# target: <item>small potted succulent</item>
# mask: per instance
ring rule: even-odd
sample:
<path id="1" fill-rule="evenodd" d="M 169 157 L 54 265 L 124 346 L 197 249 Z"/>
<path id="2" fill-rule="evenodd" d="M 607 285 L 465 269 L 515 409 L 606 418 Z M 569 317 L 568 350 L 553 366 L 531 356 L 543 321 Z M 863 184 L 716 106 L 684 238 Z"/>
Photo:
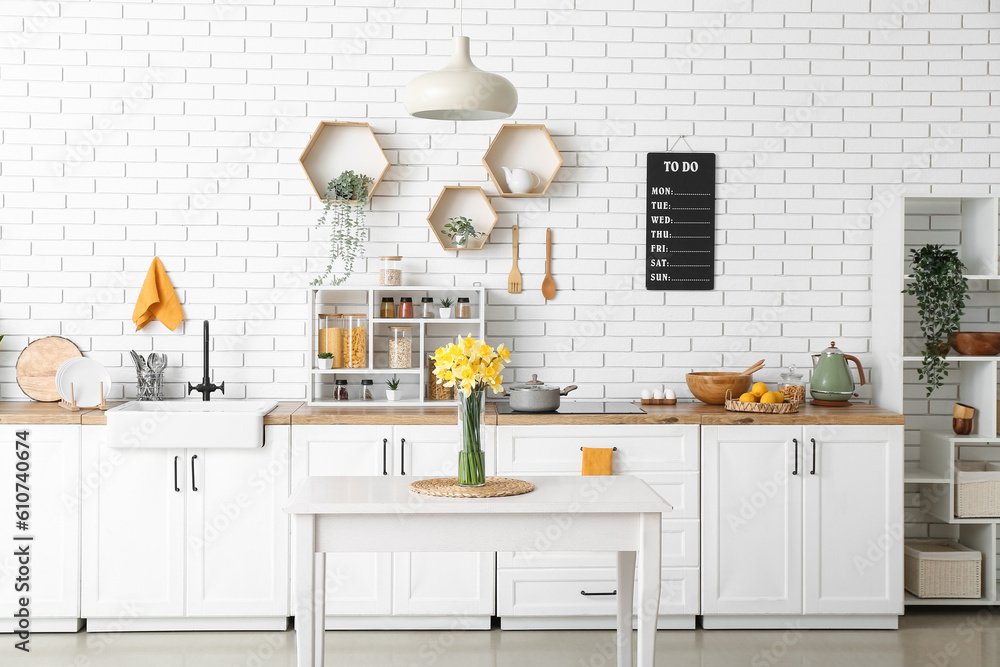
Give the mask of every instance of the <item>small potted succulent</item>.
<path id="1" fill-rule="evenodd" d="M 451 307 L 453 302 L 450 298 L 443 298 L 440 300 L 439 315 L 439 319 L 451 319 L 452 315 Z"/>
<path id="2" fill-rule="evenodd" d="M 474 227 L 472 220 L 462 216 L 448 218 L 449 222 L 444 227 L 441 232 L 450 238 L 455 248 L 466 248 L 469 241 L 486 235 L 478 230 Z"/>
<path id="3" fill-rule="evenodd" d="M 391 380 L 386 380 L 387 389 L 386 392 L 386 397 L 388 401 L 397 401 L 399 394 L 400 379 L 394 374 Z"/>
<path id="4" fill-rule="evenodd" d="M 318 368 L 322 370 L 331 370 L 333 363 L 333 354 L 329 352 L 318 353 Z"/>

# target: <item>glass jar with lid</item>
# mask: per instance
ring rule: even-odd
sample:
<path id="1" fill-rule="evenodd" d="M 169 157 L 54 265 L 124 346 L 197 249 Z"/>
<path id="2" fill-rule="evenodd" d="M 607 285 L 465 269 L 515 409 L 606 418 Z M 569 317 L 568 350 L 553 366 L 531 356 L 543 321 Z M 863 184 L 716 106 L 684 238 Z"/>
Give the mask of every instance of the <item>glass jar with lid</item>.
<path id="1" fill-rule="evenodd" d="M 337 369 L 343 367 L 343 319 L 341 315 L 334 313 L 320 313 L 318 317 L 318 343 L 317 350 L 318 354 L 330 353 L 332 357 L 332 363 L 331 368 Z"/>
<path id="2" fill-rule="evenodd" d="M 399 318 L 414 318 L 414 312 L 412 300 L 412 297 L 401 297 L 398 309 L 397 316 Z"/>
<path id="3" fill-rule="evenodd" d="M 389 368 L 396 369 L 407 369 L 411 368 L 412 362 L 412 336 L 411 327 L 407 326 L 389 326 L 389 333 L 388 349 L 389 355 Z"/>
<path id="4" fill-rule="evenodd" d="M 780 390 L 783 395 L 785 402 L 795 401 L 801 405 L 805 402 L 805 385 L 802 374 L 797 372 L 796 366 L 792 364 L 787 371 L 780 374 L 781 383 Z"/>
<path id="5" fill-rule="evenodd" d="M 368 368 L 368 345 L 367 314 L 343 314 L 343 330 L 342 341 L 343 367 L 350 368 Z"/>
<path id="6" fill-rule="evenodd" d="M 359 398 L 362 402 L 371 401 L 375 401 L 374 396 L 373 379 L 361 379 L 361 388 Z"/>
<path id="7" fill-rule="evenodd" d="M 467 297 L 460 297 L 457 299 L 456 312 L 456 318 L 463 319 L 469 319 L 472 317 L 470 299 Z"/>
<path id="8" fill-rule="evenodd" d="M 380 256 L 379 284 L 382 286 L 402 286 L 402 256 Z"/>
<path id="9" fill-rule="evenodd" d="M 391 319 L 395 317 L 395 303 L 393 297 L 383 297 L 380 306 L 380 318 L 387 319 Z"/>
<path id="10" fill-rule="evenodd" d="M 335 385 L 334 396 L 334 400 L 341 401 L 348 401 L 347 379 L 337 379 Z"/>
<path id="11" fill-rule="evenodd" d="M 434 312 L 434 298 L 426 296 L 421 298 L 421 306 L 420 317 L 424 319 L 432 319 L 435 317 Z"/>

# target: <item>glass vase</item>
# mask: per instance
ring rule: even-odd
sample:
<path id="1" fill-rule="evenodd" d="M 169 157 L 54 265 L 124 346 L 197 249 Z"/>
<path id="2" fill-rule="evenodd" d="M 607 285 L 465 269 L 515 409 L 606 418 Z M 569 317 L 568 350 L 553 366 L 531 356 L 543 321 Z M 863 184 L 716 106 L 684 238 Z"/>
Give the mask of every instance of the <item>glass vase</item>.
<path id="1" fill-rule="evenodd" d="M 483 486 L 485 482 L 485 457 L 482 447 L 481 424 L 481 417 L 484 403 L 485 389 L 480 389 L 471 392 L 467 398 L 461 391 L 458 392 L 459 412 L 459 424 L 461 436 L 461 449 L 459 453 L 458 482 L 460 486 Z"/>

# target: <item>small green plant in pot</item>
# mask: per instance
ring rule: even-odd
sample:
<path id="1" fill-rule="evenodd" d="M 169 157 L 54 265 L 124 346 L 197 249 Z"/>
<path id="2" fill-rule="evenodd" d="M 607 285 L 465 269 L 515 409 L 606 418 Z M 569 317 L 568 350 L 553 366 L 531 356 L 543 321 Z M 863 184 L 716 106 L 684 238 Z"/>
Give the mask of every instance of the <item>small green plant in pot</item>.
<path id="1" fill-rule="evenodd" d="M 441 232 L 450 238 L 455 248 L 466 248 L 469 241 L 486 235 L 478 230 L 474 227 L 472 220 L 462 216 L 448 218 L 449 222 L 444 227 Z"/>
<path id="2" fill-rule="evenodd" d="M 451 307 L 453 302 L 450 298 L 443 298 L 440 300 L 439 315 L 439 319 L 450 319 L 452 315 Z"/>
<path id="3" fill-rule="evenodd" d="M 334 272 L 334 267 L 338 262 L 342 264 L 342 274 L 332 279 L 330 284 L 335 286 L 343 284 L 352 274 L 356 261 L 363 256 L 365 242 L 367 238 L 368 229 L 365 223 L 366 215 L 366 207 L 369 201 L 369 186 L 375 181 L 371 177 L 348 170 L 328 183 L 323 213 L 317 223 L 317 227 L 330 226 L 330 237 L 329 262 L 324 273 L 312 281 L 313 286 L 322 286 Z"/>
<path id="4" fill-rule="evenodd" d="M 398 400 L 400 380 L 395 374 L 390 380 L 386 380 L 385 383 L 387 385 L 386 396 L 388 401 L 393 401 Z"/>
<path id="5" fill-rule="evenodd" d="M 333 362 L 333 354 L 328 352 L 318 353 L 318 368 L 322 370 L 331 370 Z"/>
<path id="6" fill-rule="evenodd" d="M 920 322 L 920 328 L 925 340 L 921 367 L 918 371 L 918 377 L 926 382 L 927 396 L 943 385 L 943 380 L 948 374 L 948 363 L 945 358 L 948 351 L 948 334 L 959 330 L 965 304 L 969 297 L 968 281 L 963 274 L 965 268 L 956 250 L 944 248 L 940 245 L 929 244 L 917 249 L 911 249 L 910 256 L 912 282 L 902 291 L 906 294 L 916 297 Z"/>

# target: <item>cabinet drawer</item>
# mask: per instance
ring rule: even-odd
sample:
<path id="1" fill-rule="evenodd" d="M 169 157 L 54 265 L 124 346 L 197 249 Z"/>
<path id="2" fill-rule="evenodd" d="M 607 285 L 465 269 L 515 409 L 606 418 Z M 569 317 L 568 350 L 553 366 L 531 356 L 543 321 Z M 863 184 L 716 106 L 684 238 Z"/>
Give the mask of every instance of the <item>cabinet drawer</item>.
<path id="1" fill-rule="evenodd" d="M 698 425 L 622 425 L 572 426 L 559 425 L 555 426 L 498 426 L 498 474 L 580 474 L 582 461 L 581 447 L 617 447 L 613 460 L 614 473 L 677 471 L 698 471 L 698 455 L 699 429 Z"/>
<path id="2" fill-rule="evenodd" d="M 497 564 L 499 568 L 615 568 L 616 558 L 614 552 L 600 551 L 592 552 L 497 552 Z M 672 520 L 664 519 L 663 523 L 661 563 L 663 567 L 698 567 L 700 560 L 700 523 L 697 519 L 687 520 Z"/>
<path id="3" fill-rule="evenodd" d="M 551 569 L 538 568 L 499 570 L 497 576 L 497 613 L 501 616 L 612 616 L 616 614 L 616 596 L 584 596 L 581 592 L 611 592 L 616 590 L 616 569 L 612 568 Z M 661 585 L 660 614 L 699 614 L 699 581 L 697 568 L 663 568 L 661 572 Z"/>

